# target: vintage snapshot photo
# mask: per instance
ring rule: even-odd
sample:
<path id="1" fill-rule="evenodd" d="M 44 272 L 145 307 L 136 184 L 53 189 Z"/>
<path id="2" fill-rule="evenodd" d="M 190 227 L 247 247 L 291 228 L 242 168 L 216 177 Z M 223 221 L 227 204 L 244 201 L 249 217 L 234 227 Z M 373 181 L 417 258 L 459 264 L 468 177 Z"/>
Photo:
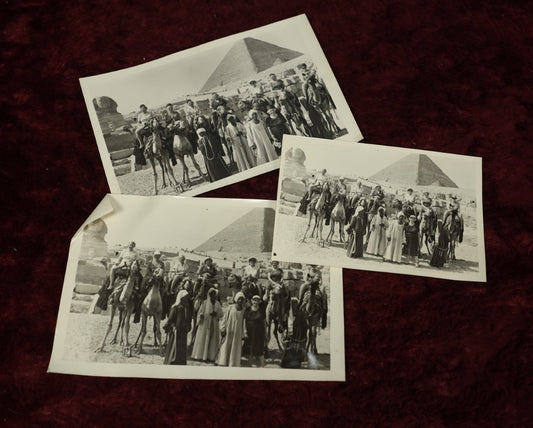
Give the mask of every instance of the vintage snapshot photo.
<path id="1" fill-rule="evenodd" d="M 289 134 L 357 142 L 363 138 L 308 20 L 304 14 L 296 17 L 224 38 L 131 68 L 80 79 L 81 85 L 111 193 L 142 195 L 164 194 L 193 196 L 255 176 L 278 168 L 283 134 Z"/>
<path id="2" fill-rule="evenodd" d="M 302 263 L 321 263 L 332 266 L 459 280 L 486 282 L 486 276 L 482 206 L 482 177 L 481 158 L 412 149 L 364 144 L 332 143 L 324 140 L 285 136 L 281 160 L 273 250 L 273 259 L 280 260 L 287 257 Z"/>
<path id="3" fill-rule="evenodd" d="M 128 195 L 107 195 L 72 240 L 63 288 L 49 372 L 103 376 L 209 379 L 317 380 L 345 381 L 342 283 L 342 270 L 321 265 L 271 260 L 276 201 L 196 198 L 164 196 L 156 198 Z"/>

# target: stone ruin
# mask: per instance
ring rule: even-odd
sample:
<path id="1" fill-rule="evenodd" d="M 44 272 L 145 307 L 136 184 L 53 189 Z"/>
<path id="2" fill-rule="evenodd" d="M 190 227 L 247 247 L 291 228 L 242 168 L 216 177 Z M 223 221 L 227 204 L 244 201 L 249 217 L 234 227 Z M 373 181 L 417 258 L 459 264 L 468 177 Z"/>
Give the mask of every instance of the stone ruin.
<path id="1" fill-rule="evenodd" d="M 127 123 L 122 114 L 120 114 L 117 110 L 118 105 L 112 98 L 105 96 L 93 98 L 93 105 L 97 114 L 100 126 L 104 135 L 113 133 L 113 132 L 117 131 L 127 125 Z"/>

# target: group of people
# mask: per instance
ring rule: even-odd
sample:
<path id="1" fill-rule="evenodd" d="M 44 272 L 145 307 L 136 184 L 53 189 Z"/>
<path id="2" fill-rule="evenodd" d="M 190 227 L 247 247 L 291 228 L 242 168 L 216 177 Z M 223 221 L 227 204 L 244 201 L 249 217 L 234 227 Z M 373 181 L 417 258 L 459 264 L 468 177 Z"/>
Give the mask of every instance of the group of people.
<path id="1" fill-rule="evenodd" d="M 344 177 L 331 180 L 327 175 L 327 170 L 323 169 L 309 180 L 307 192 L 300 203 L 299 212 L 305 214 L 307 207 L 322 191 L 327 183 L 328 192 L 325 209 L 325 222 L 329 225 L 329 216 L 338 199 L 342 197 L 345 215 L 346 231 L 349 236 L 347 243 L 347 256 L 353 258 L 359 258 L 366 254 L 381 257 L 383 261 L 401 263 L 404 255 L 407 259 L 407 263 L 419 267 L 424 243 L 430 258 L 430 266 L 441 267 L 448 261 L 448 251 L 451 238 L 451 231 L 456 230 L 457 242 L 462 242 L 464 224 L 460 209 L 460 204 L 457 196 L 451 196 L 443 216 L 438 215 L 429 192 L 425 191 L 418 197 L 410 187 L 401 197 L 395 195 L 387 199 L 381 186 L 377 185 L 372 189 L 369 195 L 365 196 L 360 182 L 356 183 L 356 191 L 349 192 Z"/>
<path id="2" fill-rule="evenodd" d="M 217 279 L 221 273 L 210 257 L 206 258 L 195 272 L 191 272 L 190 266 L 183 255 L 179 256 L 168 270 L 159 251 L 155 251 L 147 263 L 141 260 L 134 241 L 119 254 L 118 260 L 110 267 L 109 288 L 112 294 L 121 294 L 123 289 L 114 285 L 118 276 L 126 278 L 133 264 L 141 262 L 147 265 L 147 275 L 153 280 L 159 281 L 163 310 L 162 318 L 168 317 L 163 327 L 167 334 L 168 344 L 165 350 L 164 364 L 183 365 L 190 359 L 222 366 L 238 367 L 241 363 L 241 357 L 246 354 L 251 365 L 261 367 L 265 366 L 265 354 L 268 350 L 267 323 L 267 308 L 275 302 L 280 304 L 280 329 L 288 331 L 290 292 L 283 280 L 283 271 L 277 261 L 273 261 L 268 269 L 263 269 L 255 257 L 251 257 L 240 273 L 232 273 L 227 279 L 227 284 L 231 291 L 227 307 L 220 297 L 221 287 Z M 307 292 L 317 293 L 326 298 L 321 286 L 322 279 L 320 270 L 315 266 L 308 266 L 306 281 L 302 284 L 298 298 L 301 305 Z M 266 281 L 258 281 L 266 276 Z"/>
<path id="3" fill-rule="evenodd" d="M 152 133 L 155 117 L 162 131 L 162 150 L 166 151 L 173 165 L 177 164 L 172 142 L 176 135 L 189 141 L 195 154 L 200 151 L 203 157 L 210 182 L 230 176 L 233 171 L 242 172 L 256 166 L 276 160 L 280 156 L 283 134 L 291 134 L 329 138 L 333 138 L 341 130 L 334 118 L 335 106 L 324 83 L 314 70 L 309 70 L 306 64 L 300 64 L 298 68 L 303 82 L 301 87 L 299 96 L 287 86 L 285 82 L 273 73 L 269 74 L 269 82 L 262 84 L 254 80 L 250 81 L 248 90 L 241 94 L 236 105 L 232 108 L 228 100 L 216 93 L 212 93 L 209 103 L 209 112 L 202 112 L 196 103 L 191 99 L 186 99 L 181 115 L 172 103 L 167 104 L 164 110 L 157 113 L 150 111 L 146 105 L 142 104 L 133 125 L 136 142 L 136 155 L 138 163 L 146 163 L 144 156 L 147 150 L 156 150 L 146 142 Z"/>

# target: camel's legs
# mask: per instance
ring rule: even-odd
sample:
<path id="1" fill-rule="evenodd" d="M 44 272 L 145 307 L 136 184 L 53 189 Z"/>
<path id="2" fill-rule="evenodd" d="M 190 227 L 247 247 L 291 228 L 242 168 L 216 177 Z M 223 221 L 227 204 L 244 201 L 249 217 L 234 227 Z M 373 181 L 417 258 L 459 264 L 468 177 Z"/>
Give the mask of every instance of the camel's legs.
<path id="1" fill-rule="evenodd" d="M 343 224 L 344 226 L 344 221 L 342 218 L 339 222 L 339 227 L 340 241 L 341 243 L 345 242 L 344 231 Z"/>
<path id="2" fill-rule="evenodd" d="M 278 328 L 279 320 L 275 318 L 274 321 L 274 335 L 280 351 L 283 351 L 283 348 L 281 344 L 280 343 L 278 335 Z"/>
<path id="3" fill-rule="evenodd" d="M 193 164 L 195 168 L 199 174 L 204 180 L 205 181 L 209 181 L 207 177 L 207 175 L 202 172 L 201 168 L 197 162 L 193 153 L 192 153 L 189 155 Z"/>
<path id="4" fill-rule="evenodd" d="M 309 217 L 308 224 L 303 237 L 300 241 L 300 242 L 304 243 L 307 236 L 308 231 L 309 231 L 313 215 L 313 213 L 311 209 L 309 212 Z"/>
<path id="5" fill-rule="evenodd" d="M 116 331 L 115 332 L 114 338 L 111 340 L 110 344 L 115 344 L 117 343 L 117 339 L 118 333 L 122 326 L 123 320 L 123 310 L 121 309 L 119 309 L 119 320 Z M 122 340 L 121 341 L 122 343 Z"/>
<path id="6" fill-rule="evenodd" d="M 153 328 L 154 338 L 154 347 L 158 346 L 158 339 L 156 327 L 155 315 L 154 318 Z M 161 344 L 161 341 L 159 341 L 159 344 Z"/>
<path id="7" fill-rule="evenodd" d="M 185 163 L 184 156 L 178 156 L 180 163 L 181 164 L 183 173 L 183 177 L 182 181 L 184 185 L 190 186 L 190 180 L 188 170 L 188 168 Z"/>
<path id="8" fill-rule="evenodd" d="M 140 340 L 139 345 L 137 349 L 137 353 L 140 354 L 142 353 L 143 349 L 142 349 L 144 338 L 146 334 L 147 326 L 147 321 L 148 315 L 143 311 L 142 315 L 141 316 L 141 321 L 142 323 L 140 332 L 136 342 L 136 346 L 140 338 Z"/>
<path id="9" fill-rule="evenodd" d="M 166 188 L 167 186 L 165 178 L 165 168 L 163 163 L 161 159 L 162 158 L 158 158 L 158 161 L 161 168 L 162 174 L 162 179 L 163 183 L 162 184 L 162 188 Z"/>
<path id="10" fill-rule="evenodd" d="M 160 355 L 163 355 L 162 341 L 160 327 L 160 315 L 155 315 L 153 316 L 154 322 L 154 337 L 158 337 L 157 338 L 158 343 L 159 341 Z"/>
<path id="11" fill-rule="evenodd" d="M 331 224 L 330 229 L 326 238 L 326 243 L 327 243 L 331 244 L 335 231 L 335 224 L 336 224 L 335 220 L 331 219 Z"/>
<path id="12" fill-rule="evenodd" d="M 125 333 L 125 346 L 129 347 L 130 346 L 129 339 L 130 323 L 130 319 L 133 311 L 133 305 L 132 305 L 128 303 L 128 304 L 125 315 L 124 324 L 123 328 Z"/>
<path id="13" fill-rule="evenodd" d="M 105 342 L 112 328 L 112 324 L 116 309 L 116 306 L 112 305 L 111 310 L 110 319 L 106 332 L 102 341 L 100 345 L 96 348 L 95 352 L 103 352 L 104 348 Z"/>
<path id="14" fill-rule="evenodd" d="M 153 156 L 153 155 L 148 157 L 152 168 L 154 180 L 154 194 L 156 195 L 158 194 L 157 183 L 158 181 L 156 169 L 155 160 Z"/>
<path id="15" fill-rule="evenodd" d="M 167 156 L 163 159 L 164 165 L 165 163 L 165 168 L 167 172 L 169 183 L 170 185 L 174 185 L 175 187 L 179 187 L 179 184 L 176 179 L 171 165 L 169 160 Z"/>

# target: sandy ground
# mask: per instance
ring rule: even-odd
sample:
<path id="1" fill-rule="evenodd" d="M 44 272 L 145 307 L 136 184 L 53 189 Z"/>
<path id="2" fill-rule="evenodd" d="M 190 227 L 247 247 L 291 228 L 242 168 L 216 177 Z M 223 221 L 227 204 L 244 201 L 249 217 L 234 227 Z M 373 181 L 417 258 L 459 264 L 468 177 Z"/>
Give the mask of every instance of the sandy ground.
<path id="1" fill-rule="evenodd" d="M 159 353 L 159 348 L 154 347 L 152 320 L 148 321 L 148 331 L 143 344 L 143 354 L 138 355 L 134 352 L 131 358 L 122 354 L 122 346 L 118 344 L 110 344 L 119 319 L 115 317 L 112 333 L 108 338 L 104 351 L 99 353 L 94 352 L 103 337 L 109 321 L 108 315 L 69 313 L 64 359 L 69 360 L 111 363 L 146 364 L 163 364 L 163 358 Z M 329 318 L 328 326 L 318 334 L 317 339 L 318 356 L 316 369 L 329 369 L 330 364 L 329 345 L 330 341 Z M 282 355 L 278 348 L 273 334 L 269 344 L 269 353 L 266 363 L 266 368 L 279 368 Z M 130 332 L 130 342 L 134 343 L 140 330 L 140 324 L 132 324 Z M 212 364 L 189 360 L 187 364 L 192 365 L 203 366 Z M 250 367 L 247 358 L 243 357 L 240 364 L 244 367 Z M 304 362 L 302 368 L 308 368 L 308 363 Z M 162 329 L 163 341 L 165 335 Z"/>
<path id="2" fill-rule="evenodd" d="M 305 243 L 298 242 L 303 237 L 308 221 L 308 217 L 298 217 L 293 215 L 281 214 L 276 224 L 274 252 L 278 253 L 279 257 L 289 256 L 293 259 L 303 259 L 311 257 L 310 261 L 315 260 L 319 257 L 322 263 L 337 266 L 343 265 L 347 267 L 347 262 L 350 262 L 350 267 L 355 269 L 376 270 L 393 270 L 398 273 L 422 275 L 430 275 L 429 271 L 443 271 L 457 273 L 476 273 L 480 270 L 477 258 L 477 247 L 471 243 L 475 241 L 475 229 L 465 228 L 463 243 L 459 244 L 456 248 L 456 260 L 447 264 L 442 268 L 436 268 L 429 265 L 429 258 L 425 246 L 422 252 L 419 268 L 407 264 L 407 260 L 404 256 L 402 264 L 383 262 L 381 257 L 372 256 L 365 253 L 363 258 L 355 259 L 348 259 L 344 245 L 339 242 L 338 227 L 331 245 L 324 247 L 319 246 L 315 238 L 307 238 Z M 326 238 L 330 230 L 330 225 L 323 227 L 323 238 Z M 346 233 L 345 239 L 349 238 Z"/>

